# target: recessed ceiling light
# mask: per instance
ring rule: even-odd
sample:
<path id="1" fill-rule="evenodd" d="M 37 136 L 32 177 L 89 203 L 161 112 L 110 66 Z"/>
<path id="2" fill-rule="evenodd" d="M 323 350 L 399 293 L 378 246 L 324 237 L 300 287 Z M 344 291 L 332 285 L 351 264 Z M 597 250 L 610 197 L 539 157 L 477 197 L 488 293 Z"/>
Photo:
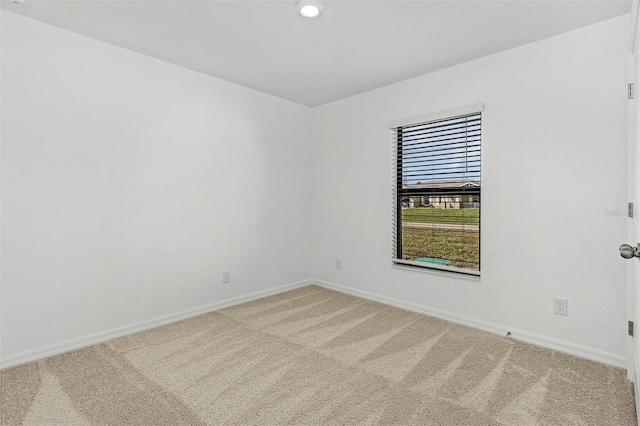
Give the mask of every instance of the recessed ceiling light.
<path id="1" fill-rule="evenodd" d="M 316 0 L 300 0 L 296 5 L 296 9 L 301 16 L 308 18 L 312 18 L 320 16 L 322 13 L 324 8 L 322 4 Z"/>

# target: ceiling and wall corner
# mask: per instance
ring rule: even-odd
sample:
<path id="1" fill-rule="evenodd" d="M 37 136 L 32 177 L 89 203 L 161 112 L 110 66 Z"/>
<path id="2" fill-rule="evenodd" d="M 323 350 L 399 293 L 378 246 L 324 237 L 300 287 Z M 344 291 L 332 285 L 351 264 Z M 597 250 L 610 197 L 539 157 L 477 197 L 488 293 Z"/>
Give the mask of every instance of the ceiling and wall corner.
<path id="1" fill-rule="evenodd" d="M 580 0 L 560 1 L 519 0 L 511 1 L 326 1 L 322 18 L 310 20 L 299 16 L 295 9 L 296 1 L 42 1 L 32 0 L 20 5 L 4 0 L 1 7 L 87 36 L 308 106 L 316 106 L 546 38 L 628 13 L 631 2 L 627 0 L 585 1 Z"/>

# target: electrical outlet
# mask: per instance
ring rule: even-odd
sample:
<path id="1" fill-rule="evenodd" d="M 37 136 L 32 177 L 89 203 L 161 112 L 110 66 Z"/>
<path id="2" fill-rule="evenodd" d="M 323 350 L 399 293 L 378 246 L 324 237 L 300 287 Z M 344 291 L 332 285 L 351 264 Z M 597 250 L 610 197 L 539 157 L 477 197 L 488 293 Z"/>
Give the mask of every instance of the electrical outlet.
<path id="1" fill-rule="evenodd" d="M 567 306 L 567 299 L 555 298 L 554 299 L 554 312 L 555 314 L 564 315 L 566 316 L 568 311 Z"/>
<path id="2" fill-rule="evenodd" d="M 336 259 L 336 269 L 341 270 L 342 268 L 342 263 L 341 259 Z"/>
<path id="3" fill-rule="evenodd" d="M 231 272 L 229 271 L 224 271 L 223 274 L 223 283 L 230 283 L 231 281 Z"/>

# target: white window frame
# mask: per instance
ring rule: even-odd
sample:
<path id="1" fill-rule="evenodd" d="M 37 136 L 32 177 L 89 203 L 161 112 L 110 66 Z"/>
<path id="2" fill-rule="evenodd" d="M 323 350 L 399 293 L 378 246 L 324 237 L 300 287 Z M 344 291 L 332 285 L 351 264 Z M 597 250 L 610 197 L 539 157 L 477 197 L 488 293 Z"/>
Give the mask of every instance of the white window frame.
<path id="1" fill-rule="evenodd" d="M 414 125 L 472 114 L 484 112 L 484 103 L 479 103 L 409 118 L 391 121 L 388 126 L 392 134 L 392 233 L 392 266 L 408 267 L 412 269 L 427 270 L 432 270 L 440 272 L 449 272 L 455 274 L 463 274 L 469 276 L 480 276 L 482 272 L 469 269 L 437 265 L 405 260 L 397 258 L 398 207 L 397 174 L 397 129 L 401 127 Z M 481 260 L 479 257 L 479 269 Z M 482 212 L 482 202 L 480 208 Z"/>

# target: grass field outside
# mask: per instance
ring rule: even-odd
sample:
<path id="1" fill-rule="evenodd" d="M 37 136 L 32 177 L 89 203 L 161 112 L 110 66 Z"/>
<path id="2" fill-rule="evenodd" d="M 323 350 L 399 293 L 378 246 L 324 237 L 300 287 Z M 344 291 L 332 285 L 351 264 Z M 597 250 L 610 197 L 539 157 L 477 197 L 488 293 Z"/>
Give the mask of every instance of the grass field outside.
<path id="1" fill-rule="evenodd" d="M 402 219 L 403 223 L 429 223 L 442 224 L 465 225 L 472 225 L 479 226 L 479 221 L 480 213 L 478 208 L 448 209 L 429 207 L 417 207 L 415 208 L 408 208 L 402 209 Z"/>
<path id="2" fill-rule="evenodd" d="M 445 229 L 402 226 L 402 257 L 405 261 L 425 257 L 452 260 L 450 266 L 473 270 L 479 270 L 479 231 L 467 229 Z"/>

